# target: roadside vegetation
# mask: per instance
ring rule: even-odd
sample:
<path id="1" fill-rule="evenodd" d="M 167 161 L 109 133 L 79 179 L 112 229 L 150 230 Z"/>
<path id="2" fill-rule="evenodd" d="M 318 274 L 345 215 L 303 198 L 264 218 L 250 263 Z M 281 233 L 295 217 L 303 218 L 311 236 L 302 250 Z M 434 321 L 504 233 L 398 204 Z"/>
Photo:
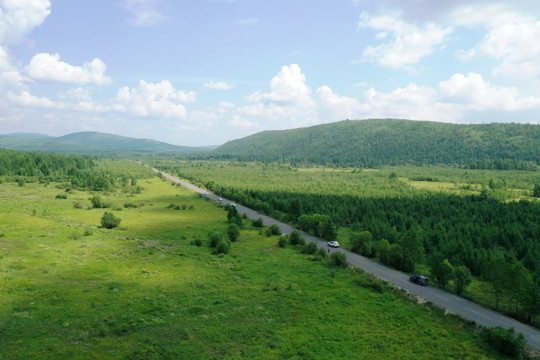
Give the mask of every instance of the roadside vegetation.
<path id="1" fill-rule="evenodd" d="M 328 240 L 338 239 L 346 248 L 406 272 L 421 272 L 433 278 L 432 283 L 538 327 L 537 315 L 540 311 L 540 202 L 534 193 L 540 181 L 536 171 L 503 171 L 416 167 L 391 167 L 374 170 L 350 169 L 330 169 L 322 167 L 298 168 L 289 165 L 227 162 L 174 162 L 160 161 L 153 165 L 199 184 L 222 196 L 294 225 L 312 234 Z"/>
<path id="2" fill-rule="evenodd" d="M 97 168 L 113 167 L 103 172 L 115 186 L 97 192 L 92 186 L 76 188 L 70 181 L 44 183 L 30 179 L 22 187 L 8 175 L 0 183 L 0 353 L 0 359 L 57 358 L 158 359 L 265 359 L 298 358 L 324 359 L 365 358 L 375 359 L 462 358 L 489 359 L 506 358 L 490 345 L 490 341 L 499 344 L 502 335 L 495 333 L 487 339 L 477 327 L 426 303 L 422 303 L 374 278 L 346 266 L 345 259 L 312 250 L 298 234 L 287 237 L 284 246 L 277 245 L 282 235 L 273 229 L 267 232 L 258 220 L 251 221 L 224 207 L 150 174 L 142 166 L 139 173 L 126 162 L 99 164 Z M 122 221 L 115 227 L 100 226 L 105 213 L 112 213 Z M 94 207 L 92 201 L 97 194 L 108 207 Z M 228 251 L 217 251 L 221 244 L 226 244 Z M 68 197 L 56 197 L 60 191 Z"/>

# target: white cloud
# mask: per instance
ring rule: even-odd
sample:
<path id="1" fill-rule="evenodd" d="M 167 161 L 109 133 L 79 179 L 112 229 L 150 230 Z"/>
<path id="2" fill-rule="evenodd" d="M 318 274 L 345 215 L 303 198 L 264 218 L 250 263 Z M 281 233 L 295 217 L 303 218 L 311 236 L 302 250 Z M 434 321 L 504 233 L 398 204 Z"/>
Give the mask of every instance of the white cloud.
<path id="1" fill-rule="evenodd" d="M 247 101 L 253 103 L 271 103 L 294 104 L 301 107 L 309 107 L 313 105 L 313 101 L 311 98 L 311 91 L 305 83 L 306 79 L 300 68 L 296 63 L 289 66 L 283 66 L 276 76 L 271 79 L 270 86 L 271 91 L 267 93 L 256 92 L 247 97 Z"/>
<path id="2" fill-rule="evenodd" d="M 238 115 L 234 115 L 232 120 L 229 123 L 230 126 L 247 131 L 250 131 L 255 129 L 259 127 L 259 123 L 258 122 L 253 120 L 249 120 Z"/>
<path id="3" fill-rule="evenodd" d="M 187 92 L 180 90 L 176 90 L 170 82 L 165 80 L 158 83 L 151 83 L 141 80 L 137 88 L 124 87 L 119 90 L 116 97 L 114 107 L 117 111 L 126 112 L 139 116 L 161 116 L 167 118 L 173 117 L 182 119 L 186 117 L 186 107 L 181 103 L 190 103 L 196 101 L 196 95 L 193 91 Z"/>
<path id="4" fill-rule="evenodd" d="M 203 86 L 207 88 L 218 90 L 230 90 L 235 88 L 235 86 L 227 83 L 225 82 L 219 82 L 209 81 L 211 82 L 206 82 Z"/>
<path id="5" fill-rule="evenodd" d="M 480 7 L 474 4 L 457 8 L 450 14 L 450 20 L 459 25 L 468 26 L 483 26 L 487 33 L 474 47 L 467 50 L 460 49 L 455 55 L 463 61 L 470 61 L 476 58 L 485 57 L 496 59 L 502 62 L 493 69 L 493 75 L 514 81 L 519 80 L 528 82 L 532 79 L 540 79 L 540 64 L 538 60 L 540 56 L 540 45 L 538 41 L 540 37 L 540 21 L 529 12 L 515 10 L 516 5 L 524 5 L 523 1 L 519 4 L 498 3 Z"/>
<path id="6" fill-rule="evenodd" d="M 384 117 L 399 118 L 417 120 L 429 120 L 447 122 L 452 122 L 458 120 L 461 114 L 449 104 L 439 102 L 437 92 L 430 88 L 411 83 L 404 88 L 398 88 L 390 93 L 381 93 L 372 88 L 364 93 L 365 102 L 362 106 L 364 112 L 374 117 Z"/>
<path id="7" fill-rule="evenodd" d="M 381 31 L 376 36 L 377 40 L 386 40 L 383 44 L 376 46 L 369 46 L 363 51 L 363 59 L 377 62 L 381 66 L 397 69 L 418 63 L 422 58 L 432 54 L 435 48 L 444 42 L 447 37 L 452 33 L 453 29 L 450 27 L 443 27 L 430 22 L 421 27 L 413 24 L 402 21 L 397 14 L 390 14 L 379 16 L 372 16 L 362 12 L 358 26 L 360 28 L 370 28 Z"/>
<path id="8" fill-rule="evenodd" d="M 493 75 L 514 79 L 523 79 L 540 78 L 540 64 L 538 60 L 540 56 L 540 21 L 530 19 L 528 16 L 513 16 L 500 19 L 495 17 L 496 21 L 492 18 L 486 18 L 484 24 L 488 29 L 488 33 L 475 47 L 468 50 L 462 50 L 457 53 L 458 58 L 468 61 L 474 58 L 483 56 L 502 60 L 501 64 L 493 69 Z M 502 20 L 508 20 L 504 23 Z"/>
<path id="9" fill-rule="evenodd" d="M 60 60 L 59 54 L 37 53 L 31 60 L 26 69 L 27 74 L 34 79 L 46 81 L 53 81 L 77 84 L 81 84 L 94 83 L 98 85 L 102 85 L 111 83 L 110 78 L 104 75 L 107 68 L 104 62 L 97 58 L 80 66 L 73 66 Z"/>
<path id="10" fill-rule="evenodd" d="M 441 82 L 439 86 L 441 93 L 449 98 L 449 99 L 465 105 L 470 109 L 479 111 L 482 110 L 504 110 L 509 111 L 526 109 L 540 106 L 540 99 L 533 97 L 521 97 L 517 89 L 513 87 L 504 87 L 491 84 L 483 79 L 480 74 L 472 73 L 468 73 L 467 76 L 460 74 L 454 74 L 449 80 Z"/>
<path id="11" fill-rule="evenodd" d="M 12 66 L 7 52 L 5 48 L 4 47 L 0 46 L 0 71 L 4 71 L 13 69 L 13 66 Z"/>
<path id="12" fill-rule="evenodd" d="M 34 108 L 34 107 L 43 108 L 56 108 L 61 107 L 53 101 L 47 98 L 41 97 L 37 97 L 31 94 L 27 91 L 23 91 L 21 94 L 17 95 L 9 92 L 8 97 L 11 102 L 20 106 Z"/>
<path id="13" fill-rule="evenodd" d="M 247 105 L 236 108 L 236 117 L 232 123 L 236 126 L 241 126 L 245 128 L 246 124 L 250 123 L 254 126 L 258 123 L 264 120 L 270 127 L 287 128 L 292 128 L 312 124 L 317 122 L 317 105 L 311 96 L 311 90 L 306 84 L 305 76 L 297 64 L 293 64 L 289 66 L 283 66 L 275 77 L 270 81 L 270 92 L 264 92 L 257 91 L 246 98 Z M 257 118 L 257 121 L 250 120 L 249 118 Z"/>
<path id="14" fill-rule="evenodd" d="M 2 0 L 0 3 L 0 44 L 9 44 L 17 42 L 21 40 L 23 36 L 30 32 L 34 28 L 42 24 L 44 20 L 50 13 L 50 7 L 51 5 L 49 0 Z"/>
<path id="15" fill-rule="evenodd" d="M 122 6 L 129 12 L 131 13 L 132 17 L 128 21 L 129 24 L 134 26 L 141 27 L 148 27 L 157 25 L 168 19 L 157 9 L 158 0 L 126 0 L 122 2 Z"/>
<path id="16" fill-rule="evenodd" d="M 322 109 L 326 110 L 323 116 L 327 122 L 336 121 L 347 119 L 352 119 L 358 117 L 361 107 L 357 99 L 341 96 L 335 93 L 327 86 L 323 86 L 318 88 L 316 92 L 320 101 Z"/>

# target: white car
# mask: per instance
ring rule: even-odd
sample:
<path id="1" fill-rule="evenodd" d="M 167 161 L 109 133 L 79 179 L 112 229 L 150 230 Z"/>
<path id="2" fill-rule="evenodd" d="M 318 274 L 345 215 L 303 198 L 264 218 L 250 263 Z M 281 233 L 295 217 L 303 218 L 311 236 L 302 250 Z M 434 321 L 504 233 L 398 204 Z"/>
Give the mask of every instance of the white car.
<path id="1" fill-rule="evenodd" d="M 328 246 L 332 247 L 337 248 L 340 246 L 338 242 L 336 241 L 330 241 L 329 243 L 328 241 Z"/>

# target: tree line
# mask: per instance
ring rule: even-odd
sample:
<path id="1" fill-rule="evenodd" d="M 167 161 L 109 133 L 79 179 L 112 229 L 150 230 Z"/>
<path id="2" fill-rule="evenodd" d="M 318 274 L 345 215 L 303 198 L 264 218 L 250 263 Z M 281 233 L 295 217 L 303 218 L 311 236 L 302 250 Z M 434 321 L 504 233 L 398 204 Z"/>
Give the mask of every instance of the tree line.
<path id="1" fill-rule="evenodd" d="M 50 153 L 28 152 L 0 149 L 0 176 L 10 176 L 39 177 L 53 179 L 57 179 L 64 178 L 71 175 L 74 171 L 86 170 L 95 166 L 95 160 L 88 156 L 70 156 Z"/>

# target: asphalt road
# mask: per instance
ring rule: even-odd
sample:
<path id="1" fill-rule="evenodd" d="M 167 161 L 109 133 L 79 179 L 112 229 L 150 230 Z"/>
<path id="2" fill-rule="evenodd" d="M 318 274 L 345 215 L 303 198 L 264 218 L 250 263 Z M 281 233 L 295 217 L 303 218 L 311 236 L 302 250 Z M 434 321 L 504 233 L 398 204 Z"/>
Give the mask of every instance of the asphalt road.
<path id="1" fill-rule="evenodd" d="M 454 313 L 487 327 L 500 326 L 504 328 L 513 328 L 517 332 L 523 334 L 529 346 L 540 352 L 540 331 L 515 320 L 478 305 L 465 299 L 431 286 L 420 286 L 409 281 L 409 276 L 398 271 L 381 265 L 361 256 L 340 248 L 336 249 L 331 248 L 331 252 L 338 251 L 346 254 L 348 263 L 377 277 L 393 284 Z M 251 209 L 237 204 L 237 210 L 253 219 L 262 218 L 266 226 L 277 224 L 283 233 L 290 234 L 295 228 L 259 213 Z M 218 196 L 171 175 L 152 168 L 153 171 L 160 173 L 168 179 L 180 184 L 193 191 L 204 195 L 213 200 L 227 204 L 234 204 L 229 200 L 223 199 Z M 313 242 L 322 248 L 328 248 L 327 242 L 303 232 L 302 233 L 307 242 Z"/>

